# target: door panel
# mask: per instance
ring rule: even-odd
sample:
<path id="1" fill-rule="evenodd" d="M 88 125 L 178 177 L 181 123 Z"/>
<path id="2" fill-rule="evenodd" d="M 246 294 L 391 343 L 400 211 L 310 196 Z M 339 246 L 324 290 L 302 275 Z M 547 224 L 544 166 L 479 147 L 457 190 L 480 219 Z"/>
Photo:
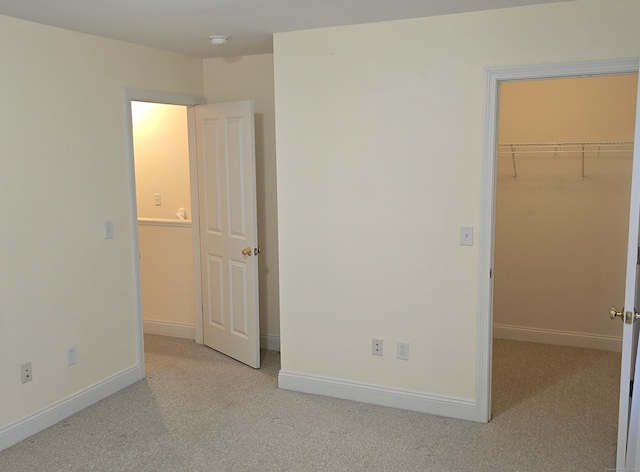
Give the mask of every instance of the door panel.
<path id="1" fill-rule="evenodd" d="M 216 325 L 220 328 L 224 329 L 223 308 L 222 302 L 224 298 L 222 288 L 222 282 L 223 278 L 222 273 L 222 258 L 210 255 L 208 256 L 207 279 L 207 283 L 205 287 L 208 289 L 207 298 L 209 301 L 209 305 L 208 312 L 209 314 L 208 323 Z"/>
<path id="2" fill-rule="evenodd" d="M 198 173 L 198 187 L 200 214 L 203 297 L 203 332 L 204 344 L 255 368 L 259 368 L 258 258 L 253 249 L 258 247 L 257 232 L 253 106 L 251 101 L 196 106 L 196 126 Z"/>
<path id="3" fill-rule="evenodd" d="M 198 122 L 201 128 L 196 130 L 198 142 L 198 164 L 201 169 L 198 174 L 204 178 L 204 186 L 199 183 L 200 191 L 200 196 L 204 190 L 205 199 L 201 199 L 202 206 L 200 211 L 204 211 L 206 224 L 202 226 L 206 228 L 209 234 L 213 234 L 222 235 L 221 207 L 223 186 L 221 186 L 219 177 L 220 171 L 217 160 L 217 138 L 220 133 L 219 127 L 221 124 L 217 118 L 199 119 L 202 114 L 201 107 L 197 107 L 196 111 Z"/>
<path id="4" fill-rule="evenodd" d="M 231 300 L 232 304 L 231 311 L 231 331 L 236 335 L 246 339 L 249 331 L 248 326 L 247 313 L 248 313 L 246 300 L 247 288 L 247 266 L 236 262 L 232 262 L 231 269 Z"/>

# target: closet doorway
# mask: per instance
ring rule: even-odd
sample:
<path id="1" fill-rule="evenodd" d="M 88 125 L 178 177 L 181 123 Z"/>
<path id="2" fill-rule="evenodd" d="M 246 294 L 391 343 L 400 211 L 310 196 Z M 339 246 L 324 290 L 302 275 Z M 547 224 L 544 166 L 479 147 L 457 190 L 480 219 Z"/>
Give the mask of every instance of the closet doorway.
<path id="1" fill-rule="evenodd" d="M 615 75 L 500 82 L 498 118 L 498 153 L 496 179 L 493 320 L 494 351 L 492 412 L 495 417 L 527 401 L 542 401 L 538 393 L 560 388 L 566 395 L 570 378 L 581 370 L 596 369 L 604 384 L 610 386 L 609 397 L 613 408 L 610 443 L 615 450 L 615 429 L 617 425 L 617 396 L 612 394 L 620 378 L 619 356 L 622 328 L 619 321 L 611 321 L 608 316 L 610 305 L 624 301 L 626 257 L 637 85 L 638 74 Z M 510 397 L 499 394 L 505 389 L 511 392 Z M 575 350 L 583 347 L 594 351 Z"/>
<path id="2" fill-rule="evenodd" d="M 620 350 L 620 326 L 607 317 L 610 305 L 624 299 L 624 285 L 637 82 L 637 74 L 506 82 L 501 82 L 498 122 L 498 159 L 496 189 L 494 317 L 493 337 L 609 350 Z"/>

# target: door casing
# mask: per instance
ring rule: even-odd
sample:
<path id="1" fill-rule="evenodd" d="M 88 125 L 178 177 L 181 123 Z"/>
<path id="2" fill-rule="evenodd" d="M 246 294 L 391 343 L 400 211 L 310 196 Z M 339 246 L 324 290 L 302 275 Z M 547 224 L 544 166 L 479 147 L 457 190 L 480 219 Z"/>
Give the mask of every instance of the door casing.
<path id="1" fill-rule="evenodd" d="M 481 220 L 480 236 L 479 291 L 477 336 L 476 401 L 476 420 L 480 422 L 488 422 L 491 418 L 492 339 L 493 335 L 493 280 L 492 276 L 495 230 L 495 214 L 497 155 L 497 123 L 499 104 L 499 83 L 505 81 L 548 79 L 602 75 L 613 75 L 629 73 L 638 73 L 638 58 L 610 60 L 523 66 L 487 69 L 485 74 L 485 128 L 484 135 Z"/>
<path id="2" fill-rule="evenodd" d="M 195 330 L 196 342 L 202 344 L 203 340 L 202 331 L 202 305 L 200 259 L 200 238 L 199 234 L 197 172 L 195 148 L 195 106 L 204 103 L 204 98 L 195 96 L 157 92 L 135 89 L 124 89 L 125 123 L 126 150 L 129 175 L 129 187 L 130 219 L 134 290 L 136 337 L 136 347 L 138 362 L 142 367 L 144 377 L 144 338 L 142 312 L 142 303 L 140 277 L 139 244 L 135 178 L 135 167 L 133 145 L 133 130 L 131 102 L 135 101 L 186 106 L 188 117 L 188 141 L 192 223 L 193 243 L 195 318 Z"/>

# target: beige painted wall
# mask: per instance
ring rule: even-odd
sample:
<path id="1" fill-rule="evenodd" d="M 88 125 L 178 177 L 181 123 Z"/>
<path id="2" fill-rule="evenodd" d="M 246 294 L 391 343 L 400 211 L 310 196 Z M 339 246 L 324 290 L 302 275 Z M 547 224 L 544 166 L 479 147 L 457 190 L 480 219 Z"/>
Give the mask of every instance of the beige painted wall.
<path id="1" fill-rule="evenodd" d="M 134 131 L 134 146 L 138 218 L 149 218 L 177 219 L 176 212 L 181 208 L 185 209 L 187 219 L 191 220 L 191 214 L 187 110 L 185 106 L 139 102 L 133 102 L 132 107 L 132 115 Z M 161 206 L 155 205 L 155 194 L 161 194 Z"/>
<path id="2" fill-rule="evenodd" d="M 145 323 L 145 331 L 158 332 L 165 326 L 167 334 L 171 334 L 171 327 L 180 328 L 182 332 L 187 328 L 193 333 L 191 337 L 195 337 L 195 317 L 192 230 L 190 226 L 186 227 L 164 224 L 156 224 L 140 222 L 139 227 L 140 263 L 143 319 Z"/>
<path id="3" fill-rule="evenodd" d="M 478 310 L 479 246 L 459 246 L 460 225 L 473 225 L 480 235 L 485 89 L 485 69 L 493 67 L 640 56 L 640 32 L 635 21 L 640 15 L 640 2 L 589 0 L 420 19 L 276 34 L 274 40 L 276 114 L 282 369 L 289 372 L 325 376 L 470 400 L 476 399 L 476 353 Z M 410 361 L 397 360 L 393 354 L 396 340 L 410 341 Z M 371 356 L 371 337 L 382 337 L 388 347 L 384 357 Z"/>
<path id="4" fill-rule="evenodd" d="M 510 326 L 621 337 L 620 323 L 611 321 L 608 316 L 610 306 L 624 302 L 627 238 L 632 152 L 610 154 L 588 153 L 585 158 L 585 179 L 581 180 L 581 153 L 561 154 L 523 154 L 515 156 L 519 179 L 515 180 L 511 154 L 499 154 L 497 181 L 494 300 L 494 323 Z M 603 141 L 633 141 L 638 75 L 502 83 L 500 92 L 499 143 L 521 143 Z"/>
<path id="5" fill-rule="evenodd" d="M 1 134 L 0 217 L 5 223 L 0 234 L 0 356 L 0 378 L 2 382 L 2 400 L 0 404 L 0 429 L 138 364 L 136 348 L 132 236 L 129 187 L 124 98 L 124 87 L 183 94 L 203 95 L 202 60 L 0 16 L 0 62 L 2 66 L 0 124 Z M 19 365 L 29 360 L 33 364 L 33 382 L 21 385 Z M 74 344 L 77 349 L 77 365 L 66 367 L 65 350 Z M 103 237 L 103 221 L 114 221 L 114 238 L 106 241 Z"/>
<path id="6" fill-rule="evenodd" d="M 218 103 L 250 99 L 254 101 L 255 118 L 258 227 L 259 243 L 262 249 L 259 264 L 260 330 L 262 336 L 280 336 L 279 303 L 278 234 L 278 219 L 276 197 L 276 170 L 273 54 L 229 58 L 211 59 L 204 60 L 204 73 L 205 95 L 207 103 Z"/>
<path id="7" fill-rule="evenodd" d="M 187 220 L 191 220 L 191 206 L 187 110 L 185 106 L 139 102 L 133 102 L 132 107 L 133 135 L 136 179 L 137 210 L 139 218 L 179 220 L 176 214 L 181 207 L 185 210 Z M 181 332 L 188 331 L 195 337 L 195 312 L 192 231 L 191 227 L 143 222 L 139 224 L 140 269 L 143 319 L 145 323 L 145 332 L 172 334 L 171 328 L 179 328 Z M 161 194 L 161 206 L 155 205 L 155 194 Z"/>

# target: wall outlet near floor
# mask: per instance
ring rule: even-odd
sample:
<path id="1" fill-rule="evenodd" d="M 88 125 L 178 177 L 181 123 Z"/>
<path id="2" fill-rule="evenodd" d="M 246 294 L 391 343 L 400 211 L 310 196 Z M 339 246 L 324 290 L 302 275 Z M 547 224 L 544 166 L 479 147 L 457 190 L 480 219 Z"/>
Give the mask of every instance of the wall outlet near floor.
<path id="1" fill-rule="evenodd" d="M 32 380 L 32 367 L 31 362 L 28 362 L 21 365 L 21 374 L 22 384 L 26 383 Z"/>
<path id="2" fill-rule="evenodd" d="M 397 344 L 397 358 L 400 359 L 404 360 L 408 360 L 409 356 L 409 344 L 408 342 L 404 342 L 398 341 Z"/>
<path id="3" fill-rule="evenodd" d="M 372 354 L 376 356 L 382 356 L 383 354 L 383 339 L 373 338 L 372 341 Z"/>
<path id="4" fill-rule="evenodd" d="M 66 354 L 66 358 L 67 366 L 70 366 L 76 364 L 77 360 L 76 349 L 75 345 L 67 349 Z"/>

